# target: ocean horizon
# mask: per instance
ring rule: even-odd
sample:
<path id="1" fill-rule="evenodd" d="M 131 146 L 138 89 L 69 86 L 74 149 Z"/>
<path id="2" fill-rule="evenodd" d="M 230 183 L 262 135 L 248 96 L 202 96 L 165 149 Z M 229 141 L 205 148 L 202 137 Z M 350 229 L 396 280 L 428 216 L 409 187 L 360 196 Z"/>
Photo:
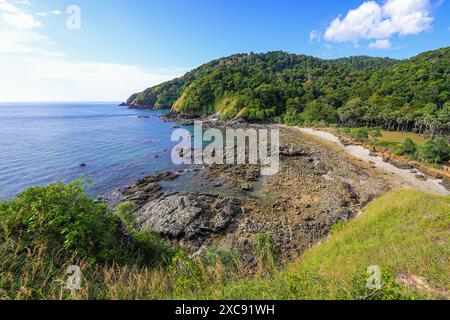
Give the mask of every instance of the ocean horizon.
<path id="1" fill-rule="evenodd" d="M 9 200 L 31 186 L 43 186 L 56 182 L 66 182 L 81 178 L 91 182 L 88 186 L 88 193 L 94 197 L 132 183 L 145 176 L 164 170 L 175 169 L 170 159 L 171 149 L 175 143 L 170 142 L 173 124 L 162 121 L 159 117 L 166 111 L 142 110 L 135 110 L 119 106 L 119 102 L 8 102 L 0 104 L 0 200 Z"/>

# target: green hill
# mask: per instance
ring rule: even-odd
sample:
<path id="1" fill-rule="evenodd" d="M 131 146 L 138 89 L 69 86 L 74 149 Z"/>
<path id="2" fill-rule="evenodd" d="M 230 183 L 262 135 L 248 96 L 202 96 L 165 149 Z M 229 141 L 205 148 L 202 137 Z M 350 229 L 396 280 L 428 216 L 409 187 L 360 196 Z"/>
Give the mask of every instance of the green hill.
<path id="1" fill-rule="evenodd" d="M 129 98 L 127 104 L 133 107 L 147 107 L 161 109 L 172 109 L 180 113 L 201 115 L 220 112 L 224 119 L 244 118 L 249 121 L 278 121 L 300 123 L 324 122 L 352 126 L 371 125 L 384 127 L 385 129 L 445 134 L 450 131 L 450 47 L 424 53 L 407 60 L 398 60 L 362 56 L 330 60 L 325 60 L 307 56 L 290 54 L 283 52 L 271 52 L 263 54 L 240 54 L 212 61 L 188 73 L 182 77 L 148 89 Z"/>

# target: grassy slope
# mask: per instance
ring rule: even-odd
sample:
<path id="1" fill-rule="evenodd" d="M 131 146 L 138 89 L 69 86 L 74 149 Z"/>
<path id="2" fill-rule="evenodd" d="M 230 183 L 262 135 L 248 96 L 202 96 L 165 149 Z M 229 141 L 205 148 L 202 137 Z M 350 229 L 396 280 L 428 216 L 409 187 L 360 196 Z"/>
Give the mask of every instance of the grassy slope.
<path id="1" fill-rule="evenodd" d="M 404 190 L 391 192 L 373 202 L 361 216 L 335 231 L 329 240 L 305 253 L 299 261 L 292 264 L 286 271 L 271 278 L 264 277 L 251 281 L 227 286 L 216 295 L 225 298 L 315 299 L 320 298 L 328 299 L 343 298 L 347 299 L 362 298 L 440 298 L 448 294 L 448 280 L 450 276 L 449 264 L 450 250 L 449 242 L 450 238 L 450 197 L 435 196 L 412 190 Z M 383 272 L 385 287 L 379 293 L 369 292 L 365 290 L 366 278 L 365 271 L 367 267 L 374 264 L 380 266 Z M 407 273 L 427 279 L 424 285 L 417 284 L 423 279 L 416 278 L 415 292 L 404 290 L 392 280 L 400 273 Z"/>
<path id="2" fill-rule="evenodd" d="M 55 264 L 57 253 L 45 253 L 45 248 L 37 247 L 25 249 L 19 244 L 10 241 L 0 244 L 0 299 L 376 299 L 449 298 L 448 290 L 450 246 L 450 197 L 435 196 L 412 190 L 400 190 L 391 192 L 372 202 L 364 213 L 346 225 L 337 225 L 329 239 L 317 247 L 312 248 L 282 271 L 277 271 L 269 258 L 258 276 L 250 276 L 240 264 L 230 269 L 220 262 L 204 265 L 183 255 L 176 257 L 168 268 L 142 268 L 130 266 L 104 266 L 83 261 L 68 261 L 63 265 Z M 65 287 L 66 269 L 69 264 L 81 265 L 83 281 L 81 290 L 71 293 Z M 366 268 L 374 264 L 380 266 L 383 272 L 383 289 L 376 291 L 366 289 L 367 279 Z M 395 277 L 401 273 L 407 274 L 412 285 L 409 289 L 395 282 Z"/>

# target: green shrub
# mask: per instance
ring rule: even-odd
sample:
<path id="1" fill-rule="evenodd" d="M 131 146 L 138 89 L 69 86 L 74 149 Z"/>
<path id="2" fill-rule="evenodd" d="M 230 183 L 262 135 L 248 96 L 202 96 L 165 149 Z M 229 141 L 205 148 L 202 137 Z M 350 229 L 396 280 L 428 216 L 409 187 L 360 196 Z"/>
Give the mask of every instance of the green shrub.
<path id="1" fill-rule="evenodd" d="M 236 270 L 239 259 L 239 253 L 235 251 L 229 251 L 223 250 L 215 246 L 211 246 L 202 253 L 200 257 L 200 261 L 202 262 L 203 266 L 208 267 L 208 266 L 213 267 L 219 263 L 227 269 L 232 270 Z"/>
<path id="2" fill-rule="evenodd" d="M 271 234 L 267 233 L 261 233 L 256 236 L 256 239 L 254 249 L 254 256 L 258 258 L 261 265 L 259 267 L 270 270 L 272 267 L 276 267 L 279 262 L 279 252 L 276 247 L 275 242 Z"/>
<path id="3" fill-rule="evenodd" d="M 116 216 L 120 218 L 122 222 L 127 228 L 130 232 L 134 230 L 137 226 L 137 224 L 133 216 L 133 211 L 135 207 L 133 203 L 131 202 L 122 202 L 117 205 L 114 212 Z"/>
<path id="4" fill-rule="evenodd" d="M 122 242 L 123 235 L 120 231 L 120 220 L 110 213 L 106 203 L 93 201 L 84 192 L 84 184 L 80 181 L 75 181 L 66 185 L 59 183 L 50 185 L 46 187 L 32 187 L 17 197 L 17 199 L 0 204 L 0 222 L 5 228 L 1 238 L 9 237 L 29 244 L 38 243 L 45 243 L 50 250 L 62 248 L 68 257 L 75 253 L 85 258 L 103 262 L 114 260 L 118 254 L 118 248 Z"/>
<path id="5" fill-rule="evenodd" d="M 93 263 L 105 263 L 154 264 L 160 255 L 165 255 L 166 251 L 162 242 L 153 235 L 145 233 L 135 233 L 129 234 L 123 224 L 121 218 L 128 224 L 132 224 L 129 214 L 130 205 L 126 204 L 119 206 L 117 211 L 121 217 L 114 215 L 105 202 L 95 201 L 85 194 L 85 186 L 81 179 L 67 184 L 58 183 L 43 187 L 32 187 L 13 200 L 0 203 L 0 242 L 13 241 L 25 247 L 35 247 L 43 245 L 48 252 L 59 251 L 62 258 L 68 259 L 75 256 Z"/>
<path id="6" fill-rule="evenodd" d="M 446 161 L 450 160 L 450 147 L 446 139 L 442 137 L 440 137 L 432 140 L 428 140 L 420 149 L 419 152 L 419 157 L 424 161 L 438 163 L 436 162 Z"/>
<path id="7" fill-rule="evenodd" d="M 409 138 L 407 138 L 402 145 L 398 148 L 396 153 L 400 155 L 413 155 L 416 153 L 417 149 L 417 145 Z"/>
<path id="8" fill-rule="evenodd" d="M 354 128 L 350 130 L 349 136 L 352 138 L 359 140 L 367 140 L 369 137 L 369 130 L 366 128 Z"/>
<path id="9" fill-rule="evenodd" d="M 145 231 L 133 232 L 132 235 L 133 242 L 135 249 L 134 254 L 140 258 L 141 264 L 146 265 L 153 266 L 157 266 L 163 264 L 165 265 L 169 263 L 174 255 L 174 249 L 171 249 L 168 245 L 156 232 L 149 230 L 143 230 Z"/>

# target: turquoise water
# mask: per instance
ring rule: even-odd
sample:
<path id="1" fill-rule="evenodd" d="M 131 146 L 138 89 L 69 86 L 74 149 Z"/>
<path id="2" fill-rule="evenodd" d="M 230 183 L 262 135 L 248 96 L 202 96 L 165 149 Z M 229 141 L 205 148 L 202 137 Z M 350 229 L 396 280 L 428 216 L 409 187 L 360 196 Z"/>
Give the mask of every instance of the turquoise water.
<path id="1" fill-rule="evenodd" d="M 0 104 L 0 199 L 10 199 L 30 186 L 43 185 L 58 181 L 66 182 L 81 177 L 91 177 L 94 184 L 88 190 L 92 197 L 128 184 L 142 177 L 163 170 L 175 169 L 170 159 L 171 150 L 175 143 L 170 141 L 173 123 L 165 123 L 159 119 L 160 111 L 130 110 L 113 103 L 16 103 L 12 104 Z M 148 118 L 138 118 L 143 116 Z"/>

